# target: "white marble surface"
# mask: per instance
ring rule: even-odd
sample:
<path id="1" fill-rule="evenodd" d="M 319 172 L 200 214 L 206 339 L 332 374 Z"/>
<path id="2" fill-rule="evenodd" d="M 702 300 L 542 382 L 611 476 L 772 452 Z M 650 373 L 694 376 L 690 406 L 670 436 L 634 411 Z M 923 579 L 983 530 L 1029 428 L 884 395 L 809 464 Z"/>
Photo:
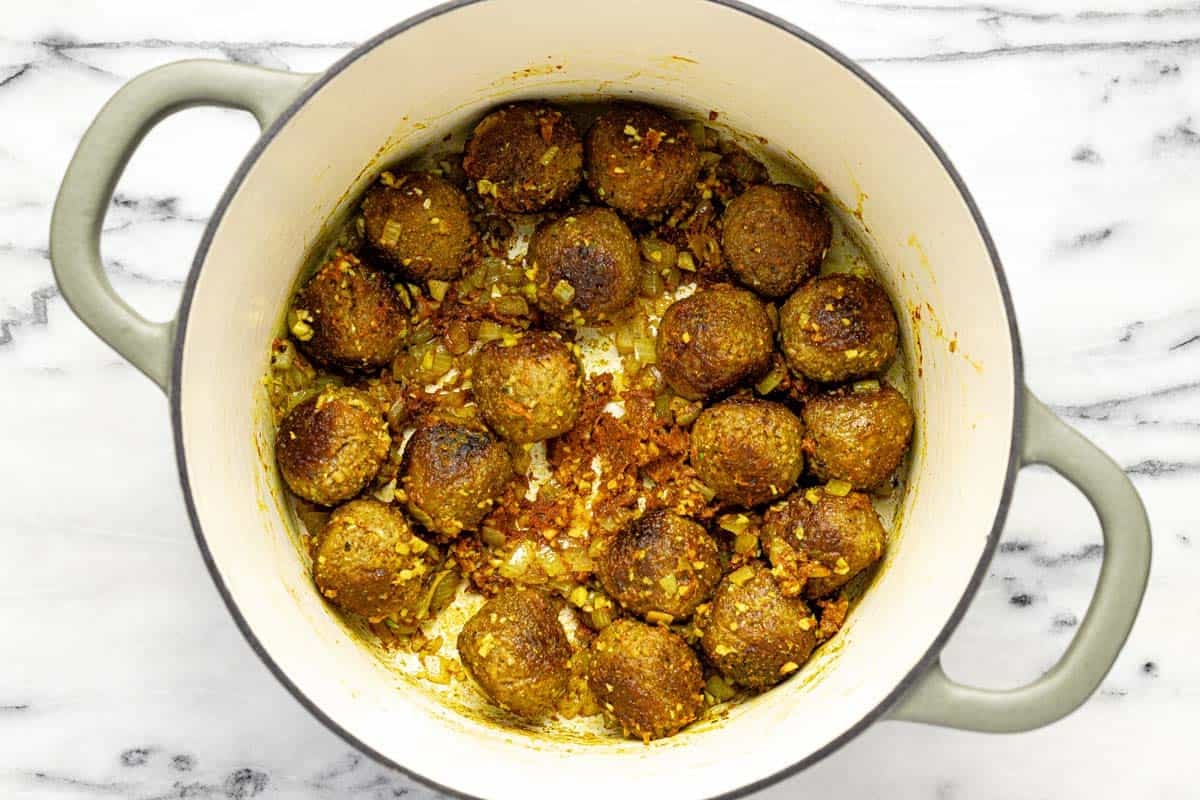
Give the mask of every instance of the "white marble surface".
<path id="1" fill-rule="evenodd" d="M 895 723 L 880 723 L 841 751 L 761 797 L 918 798 L 1191 798 L 1199 794 L 1195 723 L 1200 722 L 1199 543 L 1195 499 L 1200 486 L 1200 227 L 1200 5 L 1182 0 L 1031 0 L 785 3 L 767 4 L 861 60 L 917 113 L 942 142 L 975 192 L 1005 261 L 1020 321 L 1030 386 L 1123 464 L 1145 497 L 1157 538 L 1153 576 L 1138 625 L 1099 694 L 1071 718 L 1038 732 L 1002 738 Z M 158 390 L 93 337 L 70 313 L 54 290 L 45 248 L 50 204 L 74 144 L 100 105 L 126 78 L 160 63 L 191 57 L 228 58 L 303 71 L 322 69 L 354 43 L 425 5 L 418 2 L 347 0 L 327 7 L 296 3 L 41 0 L 3 3 L 0 28 L 0 550 L 0 796 L 24 798 L 338 798 L 369 800 L 432 794 L 358 755 L 301 709 L 260 664 L 233 625 L 200 561 L 177 488 L 166 405 Z M 1099 564 L 1098 526 L 1083 500 L 1048 472 L 1023 473 L 1001 551 L 944 658 L 953 675 L 988 686 L 1013 686 L 1039 675 L 1061 653 L 1087 601 Z M 170 120 L 153 132 L 123 178 L 107 223 L 105 252 L 114 284 L 139 307 L 160 318 L 171 314 L 206 217 L 256 130 L 250 119 L 232 112 L 197 109 Z"/>

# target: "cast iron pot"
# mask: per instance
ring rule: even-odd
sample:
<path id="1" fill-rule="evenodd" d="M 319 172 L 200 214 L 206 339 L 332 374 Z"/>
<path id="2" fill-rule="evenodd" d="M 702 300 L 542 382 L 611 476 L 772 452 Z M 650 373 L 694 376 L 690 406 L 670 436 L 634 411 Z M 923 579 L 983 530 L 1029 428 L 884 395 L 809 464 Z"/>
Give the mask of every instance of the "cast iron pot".
<path id="1" fill-rule="evenodd" d="M 1148 576 L 1151 536 L 1142 503 L 1119 466 L 1053 415 L 1025 389 L 1013 311 L 1000 263 L 978 210 L 945 154 L 906 109 L 859 66 L 801 29 L 747 6 L 723 0 L 610 0 L 584 18 L 576 4 L 551 0 L 488 0 L 445 4 L 404 22 L 365 43 L 320 76 L 296 75 L 222 62 L 184 61 L 144 73 L 117 92 L 86 133 L 62 183 L 51 226 L 51 260 L 63 296 L 84 323 L 168 393 L 183 493 L 203 556 L 236 622 L 268 667 L 313 714 L 361 750 L 436 787 L 463 795 L 494 798 L 709 797 L 747 792 L 811 764 L 881 718 L 998 732 L 1025 731 L 1061 718 L 1084 702 L 1109 669 L 1133 624 Z M 912 394 L 918 420 L 900 532 L 887 563 L 837 640 L 787 683 L 715 720 L 650 745 L 613 739 L 588 742 L 501 727 L 453 710 L 395 674 L 350 635 L 318 596 L 293 543 L 272 460 L 272 434 L 262 386 L 269 347 L 306 251 L 385 162 L 435 141 L 505 100 L 597 96 L 636 98 L 699 114 L 717 109 L 722 123 L 767 137 L 769 148 L 798 155 L 838 200 L 860 210 L 889 289 L 901 312 L 904 345 L 914 367 Z M 1070 647 L 1056 666 L 1029 686 L 1005 692 L 955 684 L 940 668 L 938 654 L 970 602 L 994 552 L 1018 469 L 1030 463 L 1049 464 L 1088 496 L 1102 523 L 1105 551 L 1096 593 Z M 264 132 L 240 166 L 209 222 L 189 275 L 176 321 L 147 322 L 114 294 L 101 265 L 98 234 L 117 179 L 143 135 L 165 115 L 205 103 L 246 109 L 260 121 Z"/>

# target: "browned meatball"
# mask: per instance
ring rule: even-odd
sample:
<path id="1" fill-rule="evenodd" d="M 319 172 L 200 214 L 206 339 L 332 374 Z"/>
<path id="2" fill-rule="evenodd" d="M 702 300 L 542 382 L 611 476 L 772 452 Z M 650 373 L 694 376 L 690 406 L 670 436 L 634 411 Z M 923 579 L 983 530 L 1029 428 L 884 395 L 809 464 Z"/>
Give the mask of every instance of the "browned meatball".
<path id="1" fill-rule="evenodd" d="M 290 320 L 291 332 L 305 354 L 324 366 L 352 370 L 377 369 L 390 363 L 403 348 L 408 334 L 408 314 L 396 290 L 384 274 L 365 265 L 354 255 L 338 250 L 332 258 L 321 266 L 295 297 Z"/>
<path id="2" fill-rule="evenodd" d="M 754 186 L 730 202 L 722 218 L 722 246 L 728 265 L 741 282 L 767 297 L 783 297 L 817 274 L 831 242 L 832 228 L 827 212 L 815 196 L 797 187 L 781 184 Z"/>
<path id="3" fill-rule="evenodd" d="M 898 343 L 898 324 L 886 291 L 876 281 L 851 275 L 828 275 L 819 277 L 798 289 L 783 305 L 780 312 L 781 343 L 788 365 L 794 371 L 814 381 L 837 382 L 878 373 L 884 370 L 896 355 Z"/>
<path id="4" fill-rule="evenodd" d="M 523 444 L 551 438 L 570 430 L 578 419 L 582 400 L 581 373 L 575 358 L 567 344 L 555 335 L 534 331 L 522 335 L 511 345 L 497 339 L 484 347 L 477 361 L 473 381 L 475 397 L 484 419 L 497 434 L 510 441 Z"/>
<path id="5" fill-rule="evenodd" d="M 416 520 L 430 530 L 449 537 L 457 536 L 462 530 L 474 530 L 490 509 L 505 484 L 513 475 L 510 456 L 506 448 L 485 431 L 438 419 L 426 418 L 420 422 L 406 445 L 401 469 L 408 510 Z"/>
<path id="6" fill-rule="evenodd" d="M 318 394 L 298 404 L 282 420 L 276 436 L 276 457 L 283 479 L 297 496 L 321 505 L 333 505 L 353 497 L 365 488 L 376 475 L 388 454 L 391 441 L 381 410 L 369 395 L 354 388 L 327 387 Z"/>
<path id="7" fill-rule="evenodd" d="M 762 529 L 762 545 L 785 594 L 794 596 L 802 590 L 806 596 L 816 598 L 834 592 L 881 557 L 885 543 L 885 532 L 868 496 L 858 491 L 839 496 L 818 488 L 811 488 L 794 494 L 765 513 Z"/>
<path id="8" fill-rule="evenodd" d="M 406 172 L 395 175 L 387 173 L 367 191 L 362 203 L 366 238 L 375 249 L 386 257 L 394 267 L 411 280 L 441 279 L 450 280 L 459 276 L 474 245 L 476 236 L 471 223 L 469 205 L 463 192 L 444 179 L 429 173 Z"/>
<path id="9" fill-rule="evenodd" d="M 703 411 L 696 420 L 691 431 L 691 463 L 701 479 L 720 499 L 749 507 L 786 494 L 798 479 L 804 464 L 801 448 L 804 430 L 801 421 L 783 405 L 765 400 L 738 397 L 722 402 Z"/>
<path id="10" fill-rule="evenodd" d="M 769 368 L 774 347 L 774 332 L 766 306 L 747 290 L 721 285 L 694 294 L 672 304 L 663 315 L 657 338 L 657 364 L 674 391 L 688 400 L 698 400 L 729 390 L 746 381 L 755 379 Z"/>
<path id="11" fill-rule="evenodd" d="M 665 510 L 650 511 L 617 535 L 599 557 L 596 566 L 598 576 L 606 592 L 628 610 L 653 622 L 668 622 L 688 618 L 699 604 L 710 596 L 721 576 L 721 566 L 716 543 L 702 525 Z"/>
<path id="12" fill-rule="evenodd" d="M 588 668 L 588 685 L 608 717 L 616 721 L 625 733 L 647 741 L 673 734 L 696 719 L 703 706 L 703 675 L 698 659 L 682 638 L 662 627 L 649 625 L 630 619 L 623 619 L 612 623 L 602 630 L 594 642 Z"/>
<path id="13" fill-rule="evenodd" d="M 404 514 L 395 507 L 368 498 L 351 501 L 337 508 L 318 537 L 313 563 L 314 579 L 322 595 L 334 605 L 377 622 L 384 618 L 390 618 L 406 627 L 416 624 L 422 615 L 422 602 L 429 576 L 439 560 L 439 551 L 414 534 Z"/>
<path id="14" fill-rule="evenodd" d="M 699 151 L 683 124 L 652 108 L 630 104 L 610 110 L 597 119 L 589 130 L 586 139 L 587 181 L 599 200 L 628 215 L 640 218 L 656 218 L 684 199 L 695 183 L 699 170 Z"/>
<path id="15" fill-rule="evenodd" d="M 585 207 L 565 217 L 540 224 L 531 238 L 526 260 L 535 272 L 538 305 L 546 313 L 567 321 L 595 322 L 613 317 L 628 309 L 638 290 L 640 260 L 638 246 L 624 222 L 611 210 L 599 207 Z"/>
<path id="16" fill-rule="evenodd" d="M 722 580 L 711 604 L 703 608 L 697 619 L 702 632 L 701 645 L 710 662 L 729 680 L 752 689 L 765 689 L 781 681 L 805 663 L 817 644 L 817 621 L 804 601 L 796 597 L 785 597 L 769 570 L 759 562 L 751 562 L 733 571 Z"/>
<path id="17" fill-rule="evenodd" d="M 572 650 L 558 617 L 559 604 L 546 595 L 533 589 L 514 586 L 506 589 L 485 603 L 463 627 L 457 639 L 457 647 L 463 665 L 485 694 L 498 705 L 524 718 L 533 720 L 552 712 L 567 690 L 570 671 L 568 665 Z"/>
<path id="18" fill-rule="evenodd" d="M 544 103 L 518 103 L 493 111 L 479 122 L 467 144 L 462 166 L 466 175 L 476 181 L 476 188 L 481 196 L 493 198 L 496 206 L 503 211 L 518 213 L 534 212 L 564 202 L 582 180 L 582 141 L 571 120 L 560 111 Z"/>
<path id="19" fill-rule="evenodd" d="M 809 398 L 802 414 L 807 430 L 804 446 L 811 470 L 819 479 L 844 479 L 857 489 L 872 489 L 886 483 L 898 467 L 909 447 L 914 423 L 912 410 L 907 401 L 896 389 L 883 382 L 876 388 L 857 385 L 853 388 L 845 387 Z"/>

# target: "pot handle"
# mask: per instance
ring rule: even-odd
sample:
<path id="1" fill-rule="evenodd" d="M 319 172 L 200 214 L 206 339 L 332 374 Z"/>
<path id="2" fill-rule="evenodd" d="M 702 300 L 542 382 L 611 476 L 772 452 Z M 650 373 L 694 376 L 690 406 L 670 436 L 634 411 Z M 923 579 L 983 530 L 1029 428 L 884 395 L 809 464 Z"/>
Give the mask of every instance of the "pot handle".
<path id="1" fill-rule="evenodd" d="M 891 711 L 889 718 L 984 732 L 1007 733 L 1031 730 L 1059 720 L 1083 704 L 1099 685 L 1120 652 L 1134 622 L 1148 581 L 1151 556 L 1150 524 L 1139 495 L 1121 468 L 1097 447 L 1058 418 L 1026 388 L 1024 398 L 1026 418 L 1021 451 L 1022 465 L 1045 463 L 1081 490 L 1098 514 L 1102 529 L 1104 554 L 1097 586 L 1081 625 L 1064 655 L 1046 674 L 1029 685 L 1011 690 L 986 690 L 953 682 L 937 661 Z"/>
<path id="2" fill-rule="evenodd" d="M 230 107 L 251 112 L 265 131 L 313 76 L 212 60 L 190 60 L 167 64 L 140 75 L 125 84 L 101 109 L 83 137 L 67 169 L 55 203 L 50 230 L 50 257 L 56 281 L 69 307 L 95 333 L 165 391 L 169 376 L 176 321 L 155 322 L 145 319 L 119 297 L 106 276 L 100 254 L 102 224 L 119 177 L 141 140 L 158 122 L 177 111 L 200 105 Z"/>

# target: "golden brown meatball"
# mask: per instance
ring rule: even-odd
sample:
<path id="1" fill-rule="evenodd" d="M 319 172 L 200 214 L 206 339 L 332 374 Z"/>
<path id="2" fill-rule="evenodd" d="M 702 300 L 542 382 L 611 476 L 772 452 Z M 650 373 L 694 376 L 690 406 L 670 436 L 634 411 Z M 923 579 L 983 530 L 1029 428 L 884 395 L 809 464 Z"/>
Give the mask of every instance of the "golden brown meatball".
<path id="1" fill-rule="evenodd" d="M 876 374 L 884 370 L 896 355 L 898 343 L 898 324 L 887 293 L 876 281 L 865 278 L 840 274 L 819 277 L 799 288 L 783 305 L 780 312 L 781 343 L 788 365 L 795 372 L 814 381 L 835 382 Z"/>
<path id="2" fill-rule="evenodd" d="M 621 212 L 637 218 L 656 218 L 672 208 L 685 198 L 695 183 L 699 172 L 699 151 L 684 125 L 655 109 L 639 105 L 628 105 L 610 110 L 598 118 L 589 130 L 586 139 L 587 181 L 598 199 Z"/>
<path id="3" fill-rule="evenodd" d="M 711 603 L 698 614 L 697 621 L 702 632 L 701 645 L 710 662 L 729 680 L 752 689 L 765 689 L 778 683 L 805 663 L 817 644 L 817 620 L 803 600 L 796 597 L 785 597 L 769 570 L 759 562 L 751 562 L 733 571 L 722 580 Z"/>
<path id="4" fill-rule="evenodd" d="M 769 368 L 774 347 L 774 332 L 766 306 L 748 291 L 730 286 L 721 285 L 695 293 L 670 305 L 662 317 L 657 338 L 657 365 L 674 391 L 688 400 L 698 400 L 726 391 L 748 380 L 754 380 Z"/>
<path id="5" fill-rule="evenodd" d="M 546 313 L 567 321 L 594 322 L 611 318 L 628 309 L 638 290 L 640 257 L 637 244 L 624 222 L 611 210 L 599 207 L 585 207 L 569 215 L 539 225 L 531 238 L 526 259 L 534 273 L 538 305 Z"/>
<path id="6" fill-rule="evenodd" d="M 814 598 L 831 594 L 859 573 L 879 560 L 883 552 L 886 534 L 868 496 L 858 491 L 839 496 L 817 487 L 794 493 L 784 501 L 768 510 L 764 517 L 761 536 L 763 549 L 785 594 L 793 597 L 802 590 L 807 597 Z"/>
<path id="7" fill-rule="evenodd" d="M 485 694 L 498 705 L 526 719 L 534 720 L 552 712 L 567 690 L 570 672 L 568 663 L 573 652 L 558 617 L 559 603 L 537 590 L 513 586 L 505 589 L 485 603 L 463 627 L 457 639 L 457 647 L 463 665 Z"/>
<path id="8" fill-rule="evenodd" d="M 883 382 L 877 387 L 844 387 L 809 398 L 802 413 L 807 430 L 804 446 L 812 473 L 822 480 L 842 479 L 858 489 L 873 489 L 886 483 L 896 470 L 909 448 L 914 422 L 912 410 L 907 401 L 896 389 Z"/>
<path id="9" fill-rule="evenodd" d="M 461 190 L 442 178 L 429 173 L 406 172 L 395 175 L 387 173 L 367 191 L 361 205 L 367 241 L 409 280 L 452 280 L 460 275 L 476 240 L 467 199 Z"/>
<path id="10" fill-rule="evenodd" d="M 406 627 L 416 624 L 422 615 L 422 603 L 428 579 L 440 558 L 438 550 L 414 534 L 405 516 L 399 509 L 370 498 L 351 501 L 335 509 L 318 538 L 313 561 L 314 579 L 322 595 L 335 606 L 377 622 L 387 617 Z"/>
<path id="11" fill-rule="evenodd" d="M 721 576 L 721 565 L 716 543 L 702 525 L 666 510 L 650 511 L 619 533 L 598 558 L 596 566 L 598 576 L 606 592 L 626 609 L 651 621 L 667 623 L 688 618 L 699 604 L 710 596 Z"/>
<path id="12" fill-rule="evenodd" d="M 722 218 L 722 246 L 729 267 L 743 284 L 768 297 L 784 297 L 817 274 L 831 242 L 832 228 L 827 212 L 816 197 L 795 186 L 776 184 L 754 186 L 730 202 Z"/>
<path id="13" fill-rule="evenodd" d="M 457 536 L 462 530 L 474 530 L 490 509 L 505 484 L 513 475 L 510 456 L 506 448 L 486 431 L 447 421 L 425 418 L 417 426 L 406 446 L 401 467 L 403 487 L 407 497 L 408 510 L 418 522 L 430 530 L 448 537 Z"/>
<path id="14" fill-rule="evenodd" d="M 476 182 L 476 188 L 481 196 L 492 198 L 499 209 L 506 212 L 523 213 L 539 211 L 549 206 L 562 204 L 571 194 L 582 180 L 582 141 L 571 120 L 560 111 L 544 103 L 518 103 L 491 112 L 476 126 L 467 144 L 463 164 L 465 174 Z"/>
<path id="15" fill-rule="evenodd" d="M 571 429 L 578 418 L 582 401 L 581 374 L 575 358 L 567 344 L 555 335 L 535 331 L 521 335 L 512 345 L 497 339 L 484 347 L 476 363 L 473 382 L 475 397 L 484 419 L 497 434 L 510 441 L 523 444 L 555 437 Z"/>
<path id="16" fill-rule="evenodd" d="M 291 331 L 303 352 L 322 365 L 351 371 L 380 368 L 390 363 L 402 350 L 408 335 L 408 314 L 395 288 L 384 274 L 365 265 L 353 255 L 339 250 L 312 277 L 297 294 L 293 302 Z"/>
<path id="17" fill-rule="evenodd" d="M 283 419 L 278 430 L 275 444 L 277 461 L 284 481 L 295 494 L 314 503 L 329 506 L 354 497 L 368 485 L 378 472 L 388 454 L 391 441 L 382 412 L 369 395 L 357 389 L 330 386 L 294 407 Z"/>
<path id="18" fill-rule="evenodd" d="M 750 507 L 785 494 L 792 488 L 802 471 L 804 462 L 801 447 L 804 429 L 800 420 L 783 405 L 765 400 L 739 397 L 722 402 L 703 411 L 696 420 L 691 431 L 691 464 L 701 479 L 720 499 Z"/>
<path id="19" fill-rule="evenodd" d="M 703 704 L 703 675 L 698 659 L 682 638 L 662 627 L 649 625 L 630 619 L 621 619 L 603 629 L 594 641 L 588 669 L 588 686 L 608 716 L 620 725 L 625 734 L 640 738 L 645 741 L 671 735 L 698 718 Z"/>

